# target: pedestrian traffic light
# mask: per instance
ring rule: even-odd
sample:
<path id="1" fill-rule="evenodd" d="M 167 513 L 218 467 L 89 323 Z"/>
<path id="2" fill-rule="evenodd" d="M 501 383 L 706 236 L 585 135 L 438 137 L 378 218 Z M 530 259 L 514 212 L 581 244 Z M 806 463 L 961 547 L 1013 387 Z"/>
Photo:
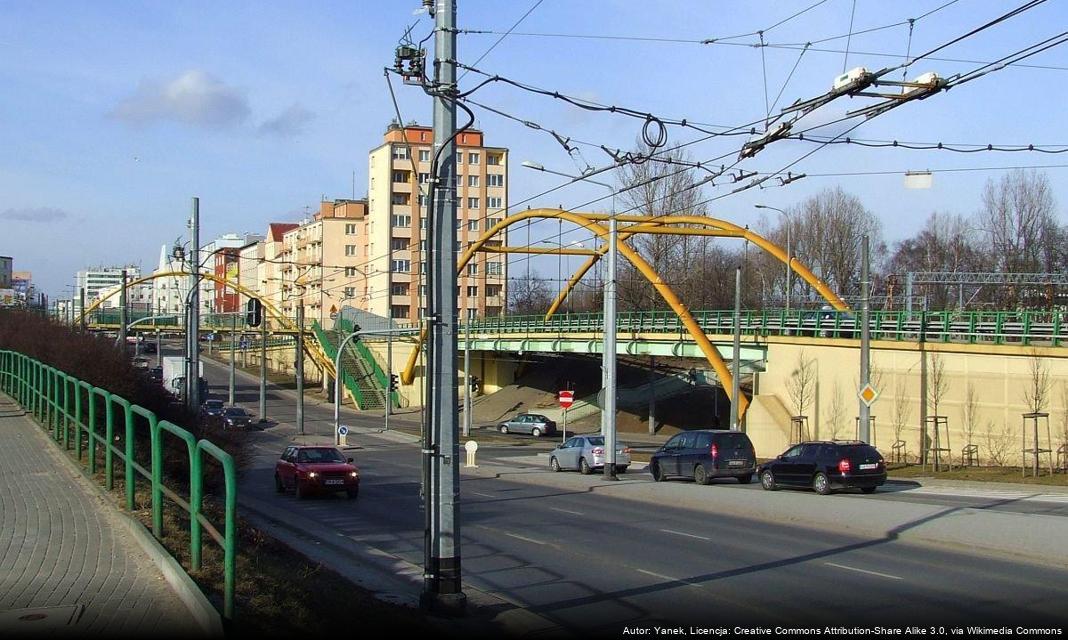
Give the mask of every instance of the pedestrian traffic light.
<path id="1" fill-rule="evenodd" d="M 389 392 L 396 392 L 398 389 L 398 376 L 395 374 L 391 374 L 389 384 Z"/>
<path id="2" fill-rule="evenodd" d="M 246 324 L 250 327 L 259 327 L 262 321 L 262 304 L 260 300 L 255 298 L 253 298 L 248 301 L 246 309 Z"/>

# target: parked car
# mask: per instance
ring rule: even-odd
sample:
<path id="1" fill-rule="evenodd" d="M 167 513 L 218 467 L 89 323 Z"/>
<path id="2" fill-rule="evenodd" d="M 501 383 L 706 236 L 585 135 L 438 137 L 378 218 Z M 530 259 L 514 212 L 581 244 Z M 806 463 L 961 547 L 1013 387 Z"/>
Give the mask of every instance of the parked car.
<path id="1" fill-rule="evenodd" d="M 699 430 L 679 433 L 669 440 L 650 457 L 649 469 L 655 480 L 659 482 L 671 477 L 691 477 L 699 484 L 709 484 L 713 478 L 726 477 L 737 478 L 743 485 L 750 482 L 756 470 L 755 450 L 748 436 L 744 432 L 723 430 Z"/>
<path id="2" fill-rule="evenodd" d="M 251 424 L 253 415 L 243 408 L 230 406 L 222 409 L 215 419 L 218 420 L 223 429 L 248 428 Z"/>
<path id="3" fill-rule="evenodd" d="M 764 490 L 774 491 L 783 486 L 810 487 L 822 496 L 836 489 L 860 488 L 864 493 L 872 493 L 887 480 L 886 466 L 882 455 L 873 447 L 861 441 L 815 441 L 794 445 L 775 459 L 760 465 L 759 477 Z"/>
<path id="4" fill-rule="evenodd" d="M 606 458 L 605 437 L 600 435 L 576 436 L 569 439 L 550 453 L 550 467 L 552 471 L 557 472 L 564 469 L 577 470 L 584 474 L 589 474 L 596 469 L 604 469 Z M 631 449 L 622 443 L 617 443 L 615 464 L 617 473 L 624 473 L 631 462 Z"/>
<path id="5" fill-rule="evenodd" d="M 198 411 L 198 420 L 205 421 L 211 421 L 219 416 L 222 412 L 225 406 L 222 400 L 214 399 L 210 399 L 203 402 Z"/>
<path id="6" fill-rule="evenodd" d="M 287 447 L 276 464 L 274 477 L 276 490 L 280 494 L 290 490 L 294 491 L 298 499 L 317 492 L 344 492 L 351 499 L 357 498 L 359 490 L 360 476 L 358 468 L 352 464 L 354 458 L 347 458 L 335 447 L 293 445 Z"/>
<path id="7" fill-rule="evenodd" d="M 142 369 L 146 370 L 150 368 L 149 366 L 150 364 L 148 359 L 141 357 L 134 357 L 131 361 L 133 367 L 138 369 Z"/>
<path id="8" fill-rule="evenodd" d="M 141 354 L 154 354 L 158 353 L 157 345 L 153 342 L 142 342 L 141 347 Z"/>
<path id="9" fill-rule="evenodd" d="M 502 434 L 515 433 L 527 433 L 535 437 L 539 437 L 542 435 L 555 435 L 557 427 L 555 422 L 542 415 L 536 414 L 519 414 L 509 420 L 498 425 L 498 429 Z"/>
<path id="10" fill-rule="evenodd" d="M 148 370 L 148 374 L 149 380 L 153 382 L 158 384 L 162 384 L 163 380 L 163 367 L 155 367 Z"/>

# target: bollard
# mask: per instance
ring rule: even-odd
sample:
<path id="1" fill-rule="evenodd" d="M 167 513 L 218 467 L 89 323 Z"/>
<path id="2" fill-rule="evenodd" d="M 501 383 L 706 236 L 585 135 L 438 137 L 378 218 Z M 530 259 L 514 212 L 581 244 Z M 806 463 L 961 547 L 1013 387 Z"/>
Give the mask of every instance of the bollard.
<path id="1" fill-rule="evenodd" d="M 472 439 L 466 442 L 464 447 L 466 452 L 466 461 L 465 468 L 477 468 L 476 461 L 476 454 L 478 447 L 478 443 Z"/>

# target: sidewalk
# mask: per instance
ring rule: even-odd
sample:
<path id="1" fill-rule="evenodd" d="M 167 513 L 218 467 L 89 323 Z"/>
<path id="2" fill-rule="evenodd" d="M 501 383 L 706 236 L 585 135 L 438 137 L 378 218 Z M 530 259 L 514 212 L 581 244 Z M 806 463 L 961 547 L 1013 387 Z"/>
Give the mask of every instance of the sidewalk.
<path id="1" fill-rule="evenodd" d="M 127 527 L 117 509 L 96 492 L 48 438 L 45 432 L 6 396 L 0 395 L 0 482 L 0 637 L 29 634 L 78 636 L 139 637 L 204 636 L 202 630 Z"/>

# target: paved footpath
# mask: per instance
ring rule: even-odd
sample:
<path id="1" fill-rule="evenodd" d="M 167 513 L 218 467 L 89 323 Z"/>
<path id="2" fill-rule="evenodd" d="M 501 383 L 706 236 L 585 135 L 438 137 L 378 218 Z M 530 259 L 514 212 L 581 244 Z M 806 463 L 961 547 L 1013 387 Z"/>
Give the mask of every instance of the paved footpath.
<path id="1" fill-rule="evenodd" d="M 203 636 L 189 613 L 157 568 L 126 528 L 115 508 L 91 488 L 43 432 L 11 399 L 0 394 L 0 637 L 54 635 L 125 637 Z"/>

